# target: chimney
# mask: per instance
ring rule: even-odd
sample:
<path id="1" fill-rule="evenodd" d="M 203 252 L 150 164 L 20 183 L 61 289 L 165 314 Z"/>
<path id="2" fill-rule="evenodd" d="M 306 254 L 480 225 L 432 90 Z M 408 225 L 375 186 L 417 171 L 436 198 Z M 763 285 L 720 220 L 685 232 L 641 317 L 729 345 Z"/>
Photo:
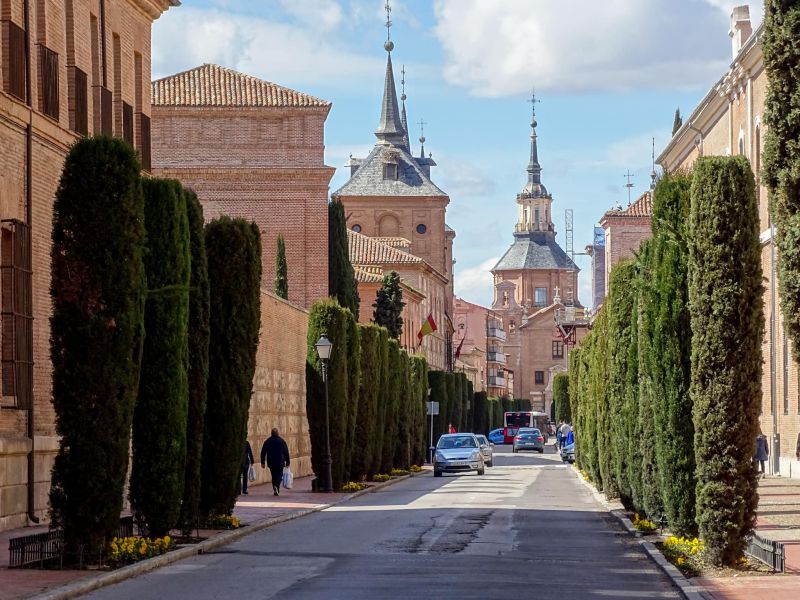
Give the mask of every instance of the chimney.
<path id="1" fill-rule="evenodd" d="M 735 60 L 744 45 L 750 37 L 752 33 L 752 27 L 750 19 L 749 5 L 742 5 L 733 8 L 731 15 L 731 26 L 729 32 L 732 42 L 732 59 Z"/>

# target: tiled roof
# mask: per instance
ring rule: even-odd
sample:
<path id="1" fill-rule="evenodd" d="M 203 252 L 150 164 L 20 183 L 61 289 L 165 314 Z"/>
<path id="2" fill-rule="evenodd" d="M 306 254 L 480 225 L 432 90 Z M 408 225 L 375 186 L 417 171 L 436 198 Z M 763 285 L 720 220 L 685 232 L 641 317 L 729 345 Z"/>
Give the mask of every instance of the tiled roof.
<path id="1" fill-rule="evenodd" d="M 411 264 L 423 263 L 422 259 L 409 253 L 404 252 L 370 237 L 348 230 L 348 241 L 350 260 L 352 264 L 360 267 L 368 265 Z"/>
<path id="2" fill-rule="evenodd" d="M 604 218 L 631 217 L 652 217 L 652 195 L 650 191 L 646 191 L 640 197 L 624 210 L 612 210 L 608 211 L 604 214 Z"/>
<path id="3" fill-rule="evenodd" d="M 383 237 L 377 236 L 372 238 L 373 239 L 379 242 L 400 250 L 404 252 L 411 253 L 411 241 L 405 238 L 401 237 Z"/>
<path id="4" fill-rule="evenodd" d="M 377 144 L 370 153 L 361 163 L 358 169 L 344 185 L 332 194 L 332 197 L 345 196 L 407 196 L 411 197 L 428 196 L 448 196 L 433 183 L 420 167 L 415 158 L 399 146 Z M 384 164 L 389 163 L 398 164 L 398 179 L 384 179 Z"/>
<path id="5" fill-rule="evenodd" d="M 372 269 L 367 269 L 356 266 L 354 268 L 355 278 L 358 283 L 375 283 L 379 284 L 382 283 L 382 275 L 373 271 Z"/>
<path id="6" fill-rule="evenodd" d="M 575 264 L 558 244 L 555 239 L 555 235 L 551 232 L 535 232 L 520 232 L 514 234 L 514 243 L 491 271 L 527 269 L 542 269 L 546 270 L 559 269 L 566 269 L 579 270 Z"/>
<path id="7" fill-rule="evenodd" d="M 330 102 L 214 64 L 206 63 L 199 67 L 157 80 L 152 82 L 152 105 L 157 106 L 204 106 L 227 107 L 329 107 Z"/>

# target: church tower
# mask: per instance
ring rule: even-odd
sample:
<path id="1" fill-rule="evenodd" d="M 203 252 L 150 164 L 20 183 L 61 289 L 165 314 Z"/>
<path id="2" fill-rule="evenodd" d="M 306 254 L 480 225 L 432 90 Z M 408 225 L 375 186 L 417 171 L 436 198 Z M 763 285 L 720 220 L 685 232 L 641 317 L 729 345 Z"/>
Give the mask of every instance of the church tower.
<path id="1" fill-rule="evenodd" d="M 511 246 L 492 270 L 495 291 L 492 309 L 502 315 L 507 338 L 504 344 L 504 352 L 508 355 L 507 366 L 496 365 L 496 375 L 502 377 L 507 369 L 513 371 L 514 398 L 530 399 L 535 410 L 550 410 L 552 376 L 558 371 L 565 370 L 566 355 L 563 341 L 556 333 L 555 314 L 566 305 L 581 307 L 577 297 L 577 285 L 578 268 L 557 242 L 552 215 L 553 197 L 542 182 L 542 168 L 539 162 L 535 96 L 530 100 L 533 104 L 530 139 L 530 156 L 527 168 L 527 182 L 516 198 L 518 217 Z"/>

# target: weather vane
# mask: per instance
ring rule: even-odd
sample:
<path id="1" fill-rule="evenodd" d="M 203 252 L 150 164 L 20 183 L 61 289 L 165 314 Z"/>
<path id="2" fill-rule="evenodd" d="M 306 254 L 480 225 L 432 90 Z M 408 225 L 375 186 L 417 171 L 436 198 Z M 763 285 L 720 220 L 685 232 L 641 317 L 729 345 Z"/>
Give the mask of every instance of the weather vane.
<path id="1" fill-rule="evenodd" d="M 532 126 L 534 127 L 536 126 L 535 117 L 535 105 L 537 102 L 541 102 L 541 100 L 537 99 L 535 95 L 535 89 L 533 89 L 532 91 L 531 98 L 526 102 L 530 102 L 532 105 L 532 114 L 534 118 L 534 120 Z"/>
<path id="2" fill-rule="evenodd" d="M 420 127 L 420 139 L 421 143 L 424 143 L 425 139 L 424 132 L 424 125 L 428 123 L 421 119 L 418 123 Z"/>
<path id="3" fill-rule="evenodd" d="M 387 52 L 392 52 L 394 45 L 390 37 L 390 31 L 392 23 L 390 16 L 392 10 L 390 5 L 389 0 L 386 0 L 385 6 L 386 14 L 386 23 L 385 25 L 387 29 L 387 40 L 384 45 Z"/>
<path id="4" fill-rule="evenodd" d="M 628 190 L 628 204 L 630 207 L 631 201 L 631 189 L 636 186 L 631 181 L 631 177 L 635 176 L 633 175 L 635 174 L 630 173 L 629 168 L 624 176 L 625 177 L 626 177 L 628 181 L 625 185 L 625 186 Z"/>

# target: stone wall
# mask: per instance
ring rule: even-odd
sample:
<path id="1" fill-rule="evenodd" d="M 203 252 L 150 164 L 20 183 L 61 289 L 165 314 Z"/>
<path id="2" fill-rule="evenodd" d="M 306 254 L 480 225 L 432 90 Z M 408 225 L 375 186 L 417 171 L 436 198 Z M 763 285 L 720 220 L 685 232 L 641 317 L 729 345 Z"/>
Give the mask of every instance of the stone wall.
<path id="1" fill-rule="evenodd" d="M 261 314 L 262 322 L 255 377 L 248 424 L 248 437 L 258 464 L 261 447 L 273 427 L 277 427 L 289 446 L 292 470 L 296 477 L 311 474 L 311 449 L 306 409 L 306 393 L 305 372 L 307 345 L 308 312 L 266 291 L 262 291 L 262 300 Z M 269 480 L 269 471 L 256 467 L 257 483 L 263 483 Z"/>

